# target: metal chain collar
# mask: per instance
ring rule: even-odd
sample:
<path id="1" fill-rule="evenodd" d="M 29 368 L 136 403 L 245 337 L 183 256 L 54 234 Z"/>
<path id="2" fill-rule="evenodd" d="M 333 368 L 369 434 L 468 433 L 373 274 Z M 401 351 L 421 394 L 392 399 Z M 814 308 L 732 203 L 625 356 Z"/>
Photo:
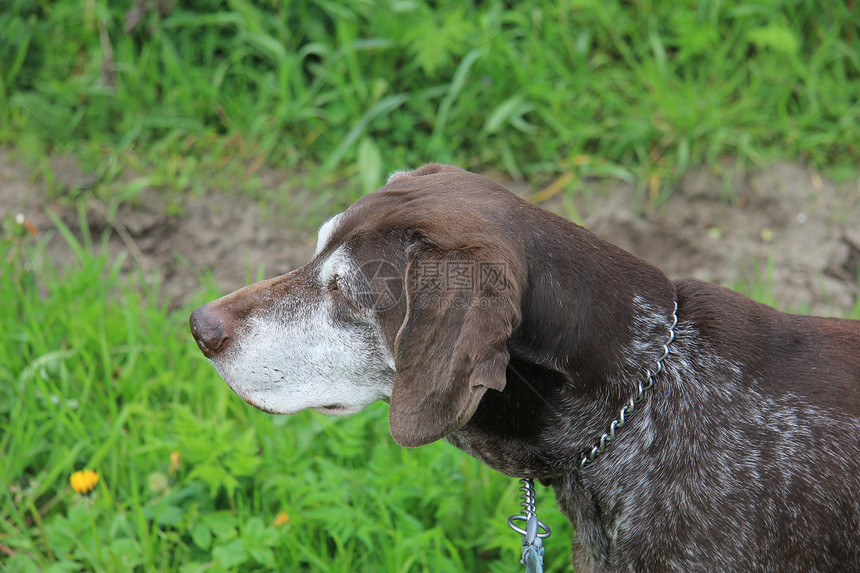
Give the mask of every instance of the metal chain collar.
<path id="1" fill-rule="evenodd" d="M 522 513 L 508 517 L 508 525 L 515 531 L 523 535 L 521 564 L 525 565 L 527 573 L 542 573 L 544 549 L 542 545 L 542 539 L 551 536 L 551 530 L 547 525 L 537 519 L 535 503 L 535 492 L 532 478 L 522 478 L 520 484 Z M 637 392 L 620 411 L 618 417 L 611 422 L 608 432 L 604 433 L 592 448 L 583 452 L 581 460 L 577 468 L 582 469 L 595 461 L 597 457 L 605 451 L 607 445 L 615 439 L 617 430 L 625 425 L 627 417 L 631 415 L 642 399 L 644 392 L 654 386 L 654 377 L 663 372 L 663 361 L 668 357 L 669 348 L 675 337 L 675 328 L 678 322 L 677 313 L 677 302 L 675 302 L 672 315 L 673 321 L 669 328 L 669 338 L 663 346 L 663 354 L 657 359 L 655 371 L 647 370 L 646 382 L 638 382 Z M 515 521 L 526 521 L 526 528 L 524 529 L 516 525 Z"/>
<path id="2" fill-rule="evenodd" d="M 616 437 L 616 431 L 625 425 L 627 417 L 633 413 L 643 396 L 643 392 L 650 389 L 654 384 L 654 379 L 663 369 L 663 362 L 669 354 L 669 348 L 675 337 L 674 329 L 678 322 L 677 313 L 678 305 L 675 301 L 672 315 L 673 321 L 669 328 L 669 336 L 667 341 L 663 346 L 663 352 L 656 362 L 656 368 L 654 372 L 649 369 L 647 373 L 647 379 L 644 383 L 640 381 L 638 385 L 637 392 L 620 411 L 618 417 L 611 422 L 608 432 L 604 433 L 590 450 L 584 450 L 577 468 L 582 469 L 594 462 L 600 454 L 605 451 L 607 444 L 611 443 Z"/>

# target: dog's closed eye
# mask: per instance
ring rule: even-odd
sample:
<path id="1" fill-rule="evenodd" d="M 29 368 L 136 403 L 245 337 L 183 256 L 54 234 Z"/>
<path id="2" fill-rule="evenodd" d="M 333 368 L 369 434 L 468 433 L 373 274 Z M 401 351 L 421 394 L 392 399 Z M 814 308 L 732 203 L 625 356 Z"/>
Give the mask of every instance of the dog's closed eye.
<path id="1" fill-rule="evenodd" d="M 334 276 L 328 285 L 328 292 L 331 297 L 335 299 L 336 302 L 354 304 L 343 287 L 342 282 L 339 276 Z"/>
<path id="2" fill-rule="evenodd" d="M 349 284 L 337 274 L 328 284 L 328 295 L 333 302 L 337 310 L 344 311 L 348 314 L 357 315 L 354 317 L 359 318 L 365 314 L 367 310 Z"/>

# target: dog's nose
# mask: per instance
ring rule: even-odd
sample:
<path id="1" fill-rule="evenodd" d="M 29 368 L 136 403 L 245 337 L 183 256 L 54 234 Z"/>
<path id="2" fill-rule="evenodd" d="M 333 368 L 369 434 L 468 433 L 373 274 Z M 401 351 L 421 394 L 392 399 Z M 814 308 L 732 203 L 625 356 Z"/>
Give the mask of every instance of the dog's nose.
<path id="1" fill-rule="evenodd" d="M 199 308 L 192 313 L 189 321 L 192 334 L 201 350 L 206 357 L 211 358 L 225 349 L 231 333 L 228 324 L 228 320 L 208 304 Z"/>

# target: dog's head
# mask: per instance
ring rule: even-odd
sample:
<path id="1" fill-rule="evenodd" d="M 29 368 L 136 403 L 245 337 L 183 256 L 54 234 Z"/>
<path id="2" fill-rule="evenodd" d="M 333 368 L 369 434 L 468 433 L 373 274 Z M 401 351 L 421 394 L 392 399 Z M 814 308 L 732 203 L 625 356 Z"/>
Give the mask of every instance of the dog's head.
<path id="1" fill-rule="evenodd" d="M 310 263 L 285 275 L 250 285 L 197 309 L 190 318 L 191 329 L 201 349 L 229 385 L 243 400 L 267 412 L 289 414 L 310 408 L 331 415 L 351 414 L 378 400 L 390 400 L 390 430 L 397 443 L 416 447 L 442 438 L 467 423 L 487 389 L 503 390 L 508 356 L 506 342 L 520 321 L 520 300 L 526 265 L 511 243 L 510 228 L 517 225 L 517 213 L 528 205 L 483 177 L 453 167 L 434 164 L 392 176 L 385 187 L 361 199 L 321 227 L 316 252 Z"/>

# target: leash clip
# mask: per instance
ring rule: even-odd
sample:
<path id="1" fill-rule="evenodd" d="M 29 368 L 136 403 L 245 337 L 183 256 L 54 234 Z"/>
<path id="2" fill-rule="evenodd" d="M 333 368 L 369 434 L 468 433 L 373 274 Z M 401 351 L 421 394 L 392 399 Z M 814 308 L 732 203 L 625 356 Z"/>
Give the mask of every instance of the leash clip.
<path id="1" fill-rule="evenodd" d="M 550 536 L 551 532 L 549 526 L 537 519 L 536 513 L 534 484 L 532 478 L 521 478 L 520 483 L 522 513 L 509 516 L 507 522 L 510 528 L 523 536 L 521 564 L 525 565 L 527 573 L 542 573 L 544 549 L 542 545 L 542 540 Z M 526 521 L 525 529 L 517 525 L 517 521 Z"/>

